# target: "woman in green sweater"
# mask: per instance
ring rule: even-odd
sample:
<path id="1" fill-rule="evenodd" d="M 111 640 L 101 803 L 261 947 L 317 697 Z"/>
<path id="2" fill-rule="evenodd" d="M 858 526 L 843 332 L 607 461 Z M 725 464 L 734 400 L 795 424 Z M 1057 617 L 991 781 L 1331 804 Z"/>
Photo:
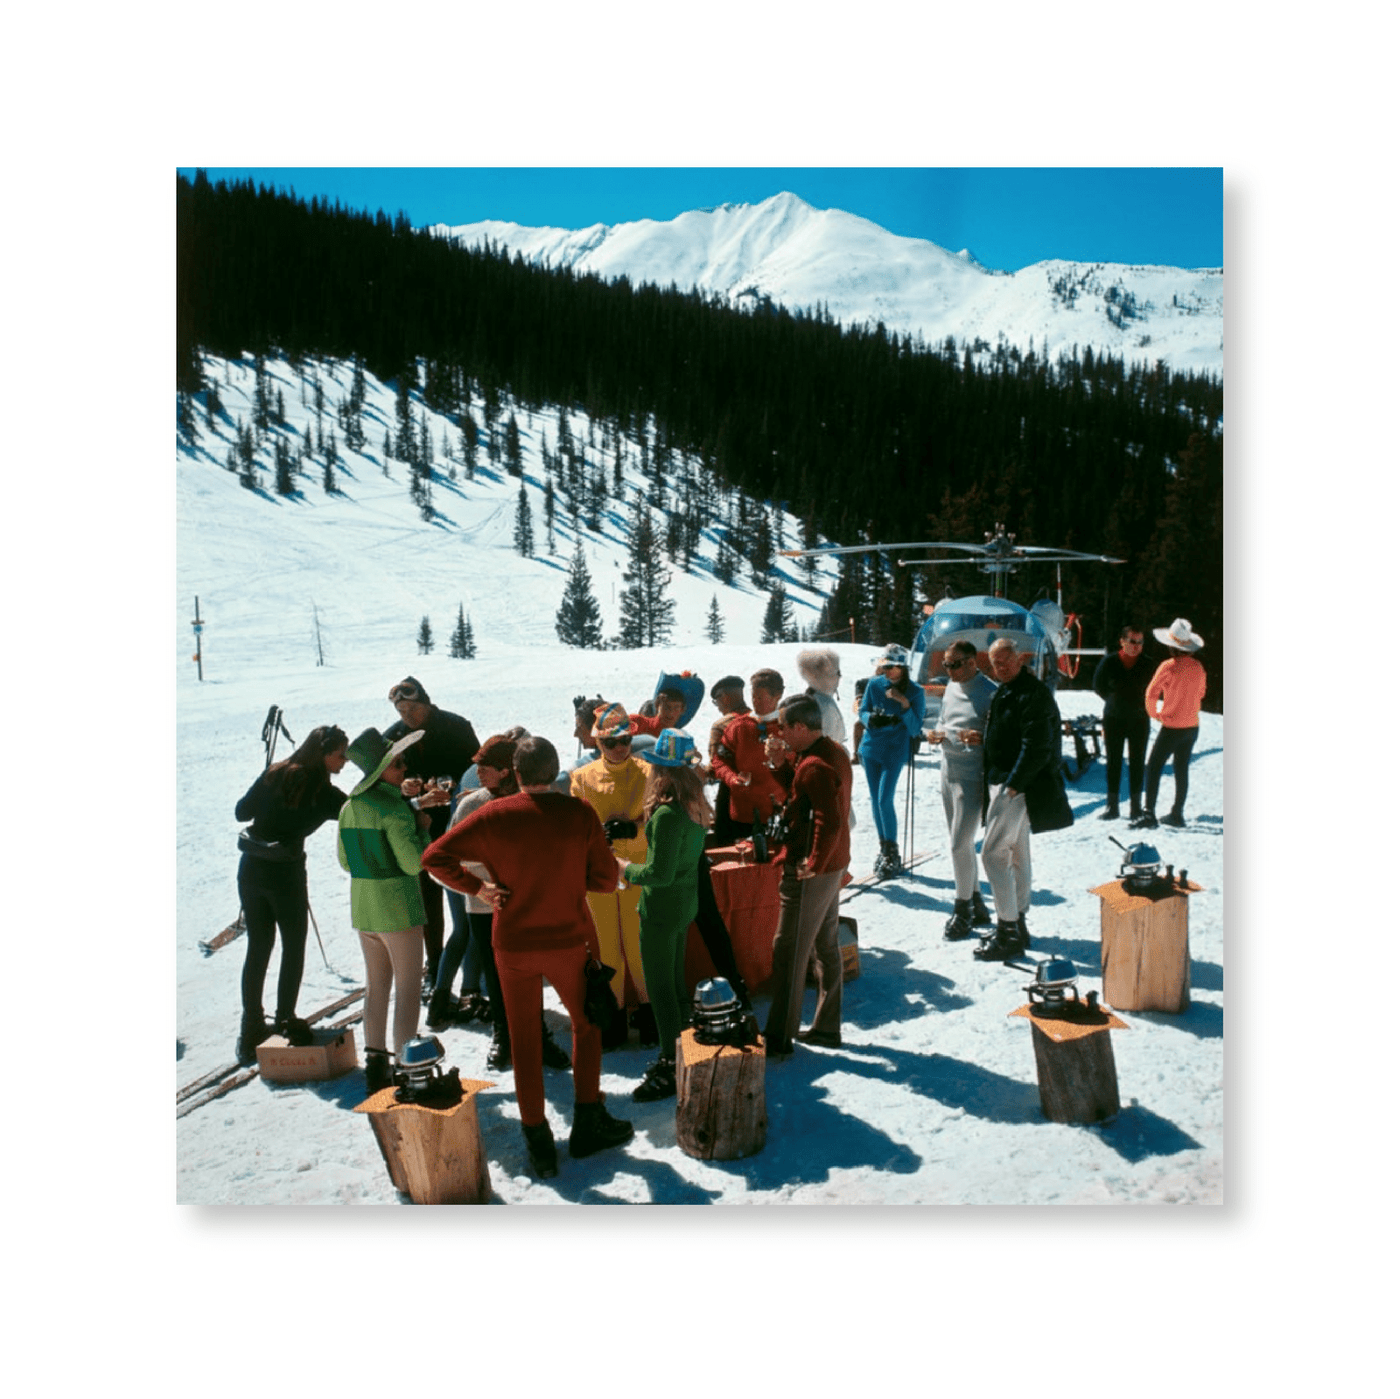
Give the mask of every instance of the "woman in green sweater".
<path id="1" fill-rule="evenodd" d="M 339 818 L 338 852 L 341 864 L 351 875 L 351 922 L 358 933 L 366 965 L 364 1023 L 367 1088 L 372 1093 L 391 1084 L 394 1075 L 386 1040 L 390 990 L 394 990 L 394 1055 L 418 1032 L 425 915 L 419 880 L 422 853 L 428 843 L 428 812 L 414 810 L 399 790 L 407 772 L 402 752 L 424 736 L 418 729 L 390 745 L 376 729 L 367 729 L 348 746 L 348 757 L 367 774 L 342 807 Z"/>
<path id="2" fill-rule="evenodd" d="M 698 867 L 707 830 L 713 818 L 698 770 L 701 759 L 690 736 L 675 729 L 662 730 L 654 747 L 637 755 L 649 765 L 643 801 L 643 814 L 646 822 L 647 854 L 645 865 L 617 860 L 623 880 L 642 889 L 639 912 L 642 967 L 656 1020 L 662 1052 L 632 1096 L 638 1102 L 661 1100 L 676 1095 L 675 1049 L 685 1021 L 686 986 L 684 964 L 688 928 L 698 910 Z"/>

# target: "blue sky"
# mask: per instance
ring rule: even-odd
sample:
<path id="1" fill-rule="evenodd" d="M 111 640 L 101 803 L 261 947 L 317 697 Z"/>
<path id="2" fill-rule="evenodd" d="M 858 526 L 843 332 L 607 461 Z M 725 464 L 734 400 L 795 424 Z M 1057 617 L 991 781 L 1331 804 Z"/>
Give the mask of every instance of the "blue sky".
<path id="1" fill-rule="evenodd" d="M 788 190 L 816 207 L 846 209 L 901 235 L 927 239 L 954 252 L 967 248 L 987 267 L 1010 272 L 1045 258 L 1199 267 L 1223 265 L 1223 177 L 1221 168 L 895 168 L 553 168 L 208 168 L 210 179 L 243 178 L 294 190 L 299 197 L 327 196 L 353 209 L 407 214 L 414 225 L 470 223 L 486 219 L 569 228 L 647 219 L 668 220 L 688 210 L 724 203 L 752 203 Z"/>

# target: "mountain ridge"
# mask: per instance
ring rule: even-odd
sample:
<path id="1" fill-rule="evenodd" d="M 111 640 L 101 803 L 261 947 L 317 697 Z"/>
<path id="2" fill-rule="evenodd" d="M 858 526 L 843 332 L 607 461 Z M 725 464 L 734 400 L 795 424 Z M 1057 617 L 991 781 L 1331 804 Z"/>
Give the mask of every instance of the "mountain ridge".
<path id="1" fill-rule="evenodd" d="M 837 209 L 818 210 L 788 190 L 755 204 L 727 204 L 684 212 L 667 222 L 648 219 L 581 229 L 533 228 L 497 219 L 456 226 L 435 224 L 427 231 L 467 247 L 491 243 L 538 265 L 688 290 L 695 288 L 743 307 L 775 302 L 795 311 L 822 308 L 843 325 L 882 324 L 895 334 L 917 336 L 930 347 L 952 339 L 977 351 L 1001 341 L 1053 355 L 1090 349 L 1134 362 L 1164 361 L 1170 368 L 1223 375 L 1223 268 L 1176 268 L 1159 265 L 1046 259 L 1013 272 L 987 269 L 968 248 L 955 253 L 927 240 L 893 233 L 865 218 Z"/>

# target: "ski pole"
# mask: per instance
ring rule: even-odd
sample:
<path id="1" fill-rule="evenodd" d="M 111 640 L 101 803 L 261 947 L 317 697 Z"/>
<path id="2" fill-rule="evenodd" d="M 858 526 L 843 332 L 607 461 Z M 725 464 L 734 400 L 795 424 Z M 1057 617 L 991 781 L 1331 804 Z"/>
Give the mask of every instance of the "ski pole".
<path id="1" fill-rule="evenodd" d="M 913 825 L 914 791 L 917 751 L 916 745 L 911 741 L 911 748 L 906 789 L 905 838 L 906 853 L 904 863 L 907 869 L 913 858 Z"/>
<path id="2" fill-rule="evenodd" d="M 334 971 L 335 970 L 328 961 L 317 923 L 308 896 L 307 903 L 307 909 L 324 962 L 328 970 Z"/>

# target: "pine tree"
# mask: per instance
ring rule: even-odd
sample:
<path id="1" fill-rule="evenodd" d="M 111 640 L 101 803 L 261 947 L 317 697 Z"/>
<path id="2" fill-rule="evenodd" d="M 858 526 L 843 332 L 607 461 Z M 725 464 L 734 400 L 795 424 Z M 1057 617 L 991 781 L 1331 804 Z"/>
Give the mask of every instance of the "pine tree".
<path id="1" fill-rule="evenodd" d="M 198 426 L 194 411 L 192 396 L 185 392 L 177 392 L 177 425 L 180 435 L 191 448 L 199 443 L 200 437 Z"/>
<path id="2" fill-rule="evenodd" d="M 754 527 L 748 557 L 751 569 L 752 580 L 755 586 L 762 587 L 774 561 L 774 549 L 772 532 L 767 512 L 759 506 L 757 522 Z"/>
<path id="3" fill-rule="evenodd" d="M 417 646 L 420 654 L 428 654 L 432 652 L 434 644 L 431 626 L 428 616 L 424 615 L 421 619 L 417 640 Z"/>
<path id="4" fill-rule="evenodd" d="M 706 638 L 714 646 L 724 641 L 724 626 L 717 599 L 713 593 L 706 621 Z"/>
<path id="5" fill-rule="evenodd" d="M 553 481 L 546 476 L 543 508 L 546 533 L 547 551 L 551 556 L 554 552 L 554 537 L 556 510 L 556 501 Z"/>
<path id="6" fill-rule="evenodd" d="M 674 623 L 675 602 L 665 596 L 669 578 L 661 545 L 642 495 L 639 491 L 635 500 L 633 529 L 629 545 L 629 565 L 624 574 L 625 587 L 620 603 L 622 615 L 619 644 L 625 648 L 649 647 L 668 643 Z"/>
<path id="7" fill-rule="evenodd" d="M 284 438 L 279 433 L 274 443 L 274 451 L 276 486 L 278 493 L 285 496 L 293 493 L 295 489 L 291 453 L 287 446 Z"/>
<path id="8" fill-rule="evenodd" d="M 505 431 L 504 452 L 507 469 L 512 476 L 521 477 L 523 473 L 523 462 L 520 435 L 516 417 L 513 411 L 509 415 Z"/>
<path id="9" fill-rule="evenodd" d="M 532 516 L 525 486 L 522 480 L 518 495 L 514 539 L 515 549 L 524 557 L 533 557 L 534 549 Z"/>
<path id="10" fill-rule="evenodd" d="M 763 621 L 761 640 L 764 644 L 797 640 L 797 630 L 792 613 L 791 604 L 787 598 L 784 585 L 779 581 L 771 590 Z"/>
<path id="11" fill-rule="evenodd" d="M 604 644 L 601 612 L 592 592 L 591 579 L 587 568 L 581 541 L 577 541 L 565 589 L 555 620 L 556 633 L 563 644 L 590 649 L 602 649 Z"/>
<path id="12" fill-rule="evenodd" d="M 474 653 L 469 625 L 466 618 L 463 605 L 459 601 L 459 615 L 450 640 L 449 654 L 453 658 L 465 659 L 471 657 Z"/>

